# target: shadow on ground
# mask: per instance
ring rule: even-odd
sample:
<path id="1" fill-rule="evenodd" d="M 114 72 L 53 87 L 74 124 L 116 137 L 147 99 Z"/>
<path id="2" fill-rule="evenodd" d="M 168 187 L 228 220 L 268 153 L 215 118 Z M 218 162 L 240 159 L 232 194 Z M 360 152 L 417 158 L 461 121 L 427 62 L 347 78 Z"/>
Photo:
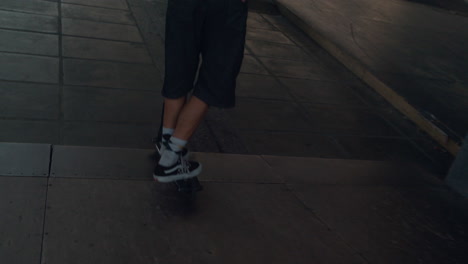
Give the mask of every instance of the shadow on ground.
<path id="1" fill-rule="evenodd" d="M 464 0 L 403 0 L 406 1 L 411 2 L 415 2 L 436 7 L 448 10 L 457 13 L 467 16 L 468 16 L 468 2 Z"/>
<path id="2" fill-rule="evenodd" d="M 249 0 L 249 10 L 254 12 L 272 15 L 280 15 L 279 11 L 277 7 L 273 2 L 273 0 Z"/>

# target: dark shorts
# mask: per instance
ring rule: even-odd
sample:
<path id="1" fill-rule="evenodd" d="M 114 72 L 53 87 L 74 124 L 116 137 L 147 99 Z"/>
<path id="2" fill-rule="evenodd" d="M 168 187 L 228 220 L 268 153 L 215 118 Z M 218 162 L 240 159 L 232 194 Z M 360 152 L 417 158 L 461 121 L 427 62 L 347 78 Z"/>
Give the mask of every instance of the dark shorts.
<path id="1" fill-rule="evenodd" d="M 166 24 L 165 52 L 165 79 L 162 93 L 164 97 L 174 99 L 184 97 L 193 89 L 193 95 L 211 106 L 226 108 L 235 107 L 235 95 L 236 79 L 239 73 L 243 58 L 246 32 L 247 4 L 237 0 L 168 0 Z M 202 61 L 196 84 L 194 84 L 201 54 Z"/>

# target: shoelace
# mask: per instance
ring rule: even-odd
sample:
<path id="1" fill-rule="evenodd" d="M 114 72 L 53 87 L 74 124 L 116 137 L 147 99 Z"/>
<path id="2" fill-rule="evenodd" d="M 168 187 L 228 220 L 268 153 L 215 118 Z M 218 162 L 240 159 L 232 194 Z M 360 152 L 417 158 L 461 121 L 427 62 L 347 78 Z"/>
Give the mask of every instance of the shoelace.
<path id="1" fill-rule="evenodd" d="M 164 146 L 165 149 L 171 149 L 170 144 L 169 146 L 169 141 L 163 138 L 161 141 L 161 150 L 160 154 L 162 154 L 162 147 Z M 189 157 L 186 155 L 182 155 L 182 159 L 186 159 L 185 160 Z M 187 150 L 185 149 L 180 153 L 184 153 L 184 150 L 186 154 L 187 152 Z"/>
<path id="2" fill-rule="evenodd" d="M 178 153 L 180 162 L 180 166 L 178 169 L 178 173 L 181 174 L 189 174 L 190 170 L 190 165 L 189 161 L 184 158 L 182 154 L 183 152 L 181 151 Z M 162 147 L 164 145 L 166 149 L 171 150 L 172 150 L 169 144 L 169 141 L 162 139 L 161 144 Z"/>
<path id="3" fill-rule="evenodd" d="M 189 174 L 190 170 L 189 171 L 190 165 L 190 163 L 186 160 L 183 158 L 181 154 L 179 154 L 180 156 L 179 155 L 180 162 L 180 166 L 178 170 L 179 173 Z"/>
<path id="4" fill-rule="evenodd" d="M 161 149 L 163 146 L 167 149 L 170 149 L 169 142 L 170 141 L 164 139 L 164 138 L 162 139 L 161 140 Z"/>

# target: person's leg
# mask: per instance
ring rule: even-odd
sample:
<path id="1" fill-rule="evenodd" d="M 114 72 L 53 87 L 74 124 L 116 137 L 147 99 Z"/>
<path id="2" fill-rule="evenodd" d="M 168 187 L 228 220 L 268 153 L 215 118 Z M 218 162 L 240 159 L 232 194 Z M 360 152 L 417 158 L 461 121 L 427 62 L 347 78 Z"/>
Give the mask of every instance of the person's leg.
<path id="1" fill-rule="evenodd" d="M 175 129 L 177 124 L 177 121 L 182 110 L 186 102 L 186 96 L 176 99 L 165 98 L 164 101 L 164 110 L 163 123 L 163 127 L 171 129 Z"/>
<path id="2" fill-rule="evenodd" d="M 200 43 L 200 35 L 202 31 L 203 11 L 198 4 L 200 0 L 170 0 L 168 4 L 166 15 L 165 58 L 165 74 L 162 95 L 164 98 L 164 108 L 162 120 L 162 134 L 159 151 L 161 155 L 166 150 L 166 146 L 176 127 L 178 118 L 186 102 L 187 94 L 192 90 L 199 63 Z"/>
<path id="3" fill-rule="evenodd" d="M 165 104 L 164 108 L 163 127 L 174 129 L 177 123 L 178 116 L 186 102 L 186 96 L 192 90 L 199 63 L 200 43 L 204 13 L 199 4 L 200 0 L 169 0 L 166 14 L 165 47 L 165 73 L 162 94 Z"/>
<path id="4" fill-rule="evenodd" d="M 173 148 L 177 150 L 185 147 L 186 142 L 188 142 L 206 114 L 209 106 L 204 102 L 194 96 L 192 96 L 187 104 L 185 98 L 186 97 L 178 99 L 165 99 L 165 108 L 163 124 L 163 134 L 161 148 L 165 150 L 166 148 L 163 144 L 170 143 L 171 136 L 172 138 Z M 165 130 L 171 131 L 171 133 L 164 133 Z M 175 142 L 179 143 L 178 146 Z"/>
<path id="5" fill-rule="evenodd" d="M 188 141 L 191 137 L 205 116 L 209 106 L 204 102 L 195 96 L 192 96 L 187 104 L 183 108 L 178 118 L 173 137 L 186 141 Z"/>
<path id="6" fill-rule="evenodd" d="M 175 130 L 179 116 L 186 102 L 186 98 L 185 96 L 175 99 L 168 98 L 164 98 L 164 107 L 163 114 L 161 122 L 162 122 L 160 142 L 158 150 L 160 155 L 166 150 L 166 146 L 168 143 Z"/>
<path id="7" fill-rule="evenodd" d="M 204 25 L 210 25 L 209 29 L 205 26 L 203 31 L 205 34 L 201 50 L 204 62 L 201 68 L 200 75 L 193 95 L 187 104 L 180 108 L 176 101 L 171 109 L 179 109 L 179 114 L 175 114 L 173 110 L 169 115 L 166 125 L 174 126 L 174 120 L 177 119 L 174 133 L 167 146 L 169 150 L 164 153 L 155 169 L 154 175 L 157 180 L 167 182 L 179 179 L 193 177 L 201 172 L 201 164 L 181 159 L 185 150 L 184 146 L 193 134 L 205 115 L 209 105 L 226 108 L 234 106 L 235 98 L 234 90 L 235 86 L 235 80 L 239 72 L 243 55 L 247 14 L 247 7 L 244 2 L 237 0 L 227 0 L 221 1 L 213 0 L 209 3 L 211 7 L 208 18 L 204 21 Z M 179 78 L 175 78 L 176 83 Z"/>
<path id="8" fill-rule="evenodd" d="M 186 98 L 174 100 L 168 99 L 169 107 L 165 106 L 165 111 L 169 111 L 169 115 L 164 115 L 164 124 L 175 128 L 173 135 L 164 142 L 164 134 L 163 137 L 164 151 L 161 151 L 161 157 L 157 165 L 153 174 L 154 178 L 161 182 L 169 182 L 194 177 L 201 173 L 202 167 L 198 162 L 187 160 L 187 151 L 185 146 L 205 115 L 208 108 L 207 104 L 192 95 L 188 103 L 184 104 Z M 172 126 L 175 119 L 176 125 Z"/>

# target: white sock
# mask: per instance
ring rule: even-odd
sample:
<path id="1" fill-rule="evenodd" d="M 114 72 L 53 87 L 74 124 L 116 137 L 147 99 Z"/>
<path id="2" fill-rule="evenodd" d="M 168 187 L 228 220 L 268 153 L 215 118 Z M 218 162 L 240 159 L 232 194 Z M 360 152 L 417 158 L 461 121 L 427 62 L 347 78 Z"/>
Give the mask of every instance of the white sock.
<path id="1" fill-rule="evenodd" d="M 172 136 L 169 142 L 169 143 L 171 150 L 169 149 L 163 152 L 163 153 L 160 160 L 159 159 L 159 164 L 165 167 L 168 167 L 174 165 L 177 161 L 179 157 L 179 154 L 177 153 L 185 147 L 187 143 L 187 141 L 177 138 L 176 138 Z"/>
<path id="2" fill-rule="evenodd" d="M 169 144 L 171 148 L 172 149 L 177 152 L 181 150 L 187 145 L 187 141 L 185 140 L 180 139 L 173 136 L 170 139 Z"/>
<path id="3" fill-rule="evenodd" d="M 171 135 L 171 137 L 174 132 L 174 129 L 170 128 L 163 127 L 162 130 L 162 135 Z"/>
<path id="4" fill-rule="evenodd" d="M 165 167 L 169 167 L 175 164 L 177 161 L 179 157 L 179 155 L 175 152 L 168 149 L 163 152 L 161 157 L 159 161 L 159 165 L 161 165 Z"/>

